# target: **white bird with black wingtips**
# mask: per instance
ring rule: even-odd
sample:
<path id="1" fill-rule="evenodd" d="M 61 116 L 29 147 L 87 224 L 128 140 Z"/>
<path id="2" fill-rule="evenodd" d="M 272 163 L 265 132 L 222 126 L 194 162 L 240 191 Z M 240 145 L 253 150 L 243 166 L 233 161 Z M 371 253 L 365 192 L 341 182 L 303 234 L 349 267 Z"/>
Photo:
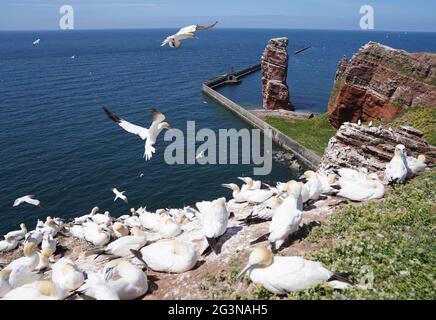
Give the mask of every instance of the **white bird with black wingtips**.
<path id="1" fill-rule="evenodd" d="M 121 192 L 116 189 L 118 188 L 113 188 L 111 189 L 115 195 L 114 203 L 117 199 L 119 199 L 123 200 L 127 205 L 128 201 L 128 200 L 126 196 L 124 195 L 125 191 L 121 191 Z"/>
<path id="2" fill-rule="evenodd" d="M 182 44 L 181 40 L 193 38 L 197 38 L 196 37 L 194 33 L 197 31 L 206 30 L 213 28 L 218 22 L 217 20 L 216 22 L 210 25 L 191 25 L 183 28 L 179 30 L 176 34 L 169 36 L 162 42 L 161 46 L 165 46 L 167 44 L 171 47 L 176 49 L 180 48 Z"/>
<path id="3" fill-rule="evenodd" d="M 13 204 L 13 207 L 16 207 L 24 203 L 30 204 L 31 205 L 36 206 L 40 208 L 44 208 L 44 207 L 40 200 L 34 199 L 34 196 L 32 195 L 27 195 L 16 199 Z"/>
<path id="4" fill-rule="evenodd" d="M 117 123 L 126 131 L 134 134 L 139 136 L 143 140 L 145 140 L 145 144 L 144 157 L 146 161 L 151 159 L 153 154 L 156 151 L 154 145 L 159 134 L 163 129 L 170 129 L 168 122 L 164 122 L 165 117 L 162 113 L 155 109 L 151 109 L 153 121 L 150 127 L 146 128 L 130 123 L 114 114 L 110 112 L 107 108 L 103 107 L 103 109 L 106 113 L 110 119 Z"/>

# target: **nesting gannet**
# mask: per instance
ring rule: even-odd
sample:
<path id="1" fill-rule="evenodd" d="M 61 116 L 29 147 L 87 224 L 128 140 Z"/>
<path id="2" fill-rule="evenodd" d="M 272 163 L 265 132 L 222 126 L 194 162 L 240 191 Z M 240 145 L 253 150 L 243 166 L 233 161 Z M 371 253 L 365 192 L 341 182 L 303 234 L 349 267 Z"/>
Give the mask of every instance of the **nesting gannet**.
<path id="1" fill-rule="evenodd" d="M 400 144 L 395 147 L 394 155 L 391 161 L 387 165 L 385 171 L 385 177 L 389 183 L 402 183 L 406 181 L 408 171 L 407 164 L 406 155 L 406 151 L 404 145 Z"/>
<path id="2" fill-rule="evenodd" d="M 172 273 L 182 273 L 191 270 L 196 265 L 198 257 L 194 248 L 191 244 L 174 240 L 160 240 L 141 249 L 140 252 L 133 252 L 141 261 L 145 262 L 146 266 L 154 271 Z"/>
<path id="3" fill-rule="evenodd" d="M 104 278 L 104 274 L 98 273 L 87 273 L 87 278 L 84 283 L 77 291 L 97 300 L 120 300 L 116 292 L 110 287 L 108 283 Z"/>
<path id="4" fill-rule="evenodd" d="M 261 221 L 265 221 L 270 220 L 273 216 L 277 208 L 282 204 L 283 200 L 277 195 L 272 197 L 263 203 L 254 207 L 251 213 L 245 218 L 241 220 L 248 224 L 255 223 Z"/>
<path id="5" fill-rule="evenodd" d="M 310 170 L 305 172 L 303 176 L 307 179 L 307 181 L 304 185 L 301 192 L 302 198 L 303 203 L 304 203 L 310 200 L 314 200 L 314 201 L 318 200 L 321 195 L 323 191 L 323 186 L 316 173 Z"/>
<path id="6" fill-rule="evenodd" d="M 39 262 L 36 268 L 34 269 L 37 271 L 42 271 L 47 270 L 50 264 L 50 259 L 54 252 L 50 250 L 52 249 L 47 248 L 38 253 L 39 257 Z"/>
<path id="7" fill-rule="evenodd" d="M 100 255 L 108 255 L 118 257 L 125 257 L 131 255 L 131 250 L 138 250 L 144 246 L 147 242 L 147 238 L 144 232 L 138 227 L 134 227 L 131 231 L 131 235 L 122 237 L 110 243 L 103 249 L 99 249 L 88 251 L 87 255 L 95 254 Z"/>
<path id="8" fill-rule="evenodd" d="M 117 221 L 112 225 L 112 229 L 116 238 L 120 238 L 129 235 L 129 230 L 126 225 L 125 225 L 122 223 Z"/>
<path id="9" fill-rule="evenodd" d="M 355 201 L 367 201 L 373 199 L 379 199 L 384 196 L 385 188 L 383 184 L 375 173 L 371 173 L 365 180 L 343 180 L 339 179 L 338 182 L 341 188 L 337 195 L 350 200 Z"/>
<path id="10" fill-rule="evenodd" d="M 321 184 L 321 193 L 323 194 L 328 193 L 332 191 L 334 186 L 336 186 L 336 182 L 337 178 L 336 174 L 329 174 L 327 175 L 323 173 L 317 172 L 316 175 Z"/>
<path id="11" fill-rule="evenodd" d="M 16 240 L 20 240 L 24 239 L 24 238 L 27 233 L 27 228 L 25 224 L 23 223 L 21 223 L 20 226 L 21 230 L 11 231 L 6 234 L 6 236 L 10 236 L 16 239 Z"/>
<path id="12" fill-rule="evenodd" d="M 156 213 L 147 212 L 147 211 L 140 214 L 139 218 L 143 227 L 147 229 L 158 233 L 161 222 L 161 216 L 159 215 L 166 213 L 166 210 L 162 209 L 160 209 L 156 211 Z"/>
<path id="13" fill-rule="evenodd" d="M 254 181 L 252 178 L 248 177 L 239 177 L 237 178 L 245 183 L 241 188 L 241 192 L 243 192 L 247 190 L 256 190 L 261 189 L 262 182 L 258 180 L 259 181 Z"/>
<path id="14" fill-rule="evenodd" d="M 11 289 L 19 287 L 24 285 L 41 279 L 42 278 L 42 274 L 34 271 L 34 270 L 35 269 L 28 265 L 17 265 L 17 266 L 13 268 L 9 268 L 9 270 L 11 270 L 9 277 L 9 285 Z"/>
<path id="15" fill-rule="evenodd" d="M 84 233 L 85 227 L 84 227 L 80 225 L 74 225 L 67 229 L 71 234 L 74 237 L 80 239 L 85 239 L 85 237 Z"/>
<path id="16" fill-rule="evenodd" d="M 41 40 L 39 37 L 37 40 L 36 38 L 35 42 L 34 40 L 32 44 L 34 45 L 32 46 L 35 46 L 39 44 Z"/>
<path id="17" fill-rule="evenodd" d="M 234 182 L 229 184 L 222 184 L 222 186 L 228 188 L 232 190 L 232 195 L 236 202 L 247 202 L 251 204 L 256 204 L 263 203 L 274 195 L 275 191 L 270 189 L 261 189 L 253 190 L 247 189 L 243 192 Z"/>
<path id="18" fill-rule="evenodd" d="M 138 135 L 141 139 L 146 141 L 145 144 L 144 158 L 147 160 L 151 159 L 153 153 L 155 153 L 155 148 L 153 147 L 160 132 L 164 129 L 170 129 L 168 122 L 164 122 L 165 117 L 162 113 L 155 109 L 151 109 L 153 121 L 151 125 L 148 129 L 128 122 L 123 119 L 112 113 L 107 109 L 103 108 L 106 113 L 110 119 L 116 122 L 126 131 L 133 134 Z"/>
<path id="19" fill-rule="evenodd" d="M 25 236 L 25 241 L 23 242 L 27 243 L 32 242 L 38 245 L 42 243 L 43 237 L 44 234 L 38 229 L 28 232 Z"/>
<path id="20" fill-rule="evenodd" d="M 58 288 L 52 281 L 46 280 L 41 281 L 36 281 L 14 289 L 8 292 L 3 298 L 5 300 L 59 300 L 63 299 L 67 296 L 67 292 Z"/>
<path id="21" fill-rule="evenodd" d="M 15 249 L 18 245 L 18 240 L 15 238 L 11 236 L 5 235 L 4 240 L 0 241 L 0 252 L 7 252 Z"/>
<path id="22" fill-rule="evenodd" d="M 112 221 L 112 217 L 110 215 L 109 211 L 105 211 L 104 214 L 102 214 L 98 213 L 92 216 L 91 220 L 97 224 L 102 225 L 108 226 Z"/>
<path id="23" fill-rule="evenodd" d="M 40 208 L 44 208 L 44 207 L 40 200 L 39 200 L 32 198 L 35 196 L 31 195 L 27 195 L 16 199 L 13 204 L 13 207 L 16 207 L 24 203 L 25 203 L 36 206 Z"/>
<path id="24" fill-rule="evenodd" d="M 52 280 L 59 289 L 66 290 L 75 290 L 79 288 L 84 282 L 85 278 L 84 274 L 77 266 L 73 261 L 67 258 L 63 257 L 52 266 Z"/>
<path id="25" fill-rule="evenodd" d="M 287 191 L 288 197 L 284 199 L 281 205 L 276 210 L 272 218 L 269 230 L 268 240 L 270 243 L 273 251 L 278 250 L 288 237 L 293 233 L 297 231 L 302 220 L 302 212 L 298 208 L 298 198 L 301 197 L 302 188 L 302 184 L 295 181 L 291 181 L 287 183 Z"/>
<path id="26" fill-rule="evenodd" d="M 183 209 L 184 214 L 185 216 L 188 220 L 193 221 L 198 213 L 198 211 L 189 206 L 185 206 Z"/>
<path id="27" fill-rule="evenodd" d="M 176 223 L 181 224 L 184 222 L 186 217 L 185 214 L 184 210 L 180 209 L 169 209 L 168 212 L 168 214 Z"/>
<path id="28" fill-rule="evenodd" d="M 427 166 L 425 162 L 426 162 L 426 156 L 421 154 L 416 158 L 410 156 L 406 158 L 407 164 L 407 166 L 409 170 L 409 174 L 414 175 L 415 175 L 424 170 Z"/>
<path id="29" fill-rule="evenodd" d="M 170 216 L 166 215 L 160 218 L 160 222 L 158 226 L 158 230 L 157 230 L 160 236 L 164 238 L 172 238 L 178 236 L 182 231 L 179 224 L 175 221 L 170 217 Z"/>
<path id="30" fill-rule="evenodd" d="M 218 22 L 217 20 L 216 22 L 210 25 L 203 26 L 201 25 L 191 25 L 183 28 L 179 30 L 176 34 L 169 36 L 162 42 L 161 46 L 165 46 L 167 44 L 172 48 L 180 48 L 182 44 L 181 41 L 182 40 L 196 37 L 194 33 L 194 32 L 202 30 L 207 30 L 213 28 Z"/>
<path id="31" fill-rule="evenodd" d="M 4 269 L 0 270 L 0 299 L 12 289 L 9 283 L 9 277 L 12 270 L 8 269 Z"/>
<path id="32" fill-rule="evenodd" d="M 120 300 L 133 300 L 146 294 L 148 290 L 148 280 L 146 274 L 139 268 L 128 261 L 120 259 L 113 260 L 106 264 L 103 270 L 103 273 L 109 287 L 112 291 L 116 293 Z"/>
<path id="33" fill-rule="evenodd" d="M 94 245 L 94 246 L 101 247 L 109 243 L 111 235 L 109 230 L 108 230 L 106 226 L 97 224 L 92 222 L 87 222 L 84 226 L 84 236 L 86 240 Z"/>
<path id="34" fill-rule="evenodd" d="M 54 254 L 56 252 L 57 242 L 57 240 L 53 238 L 54 237 L 50 234 L 47 234 L 47 233 L 43 235 L 43 239 L 42 241 L 41 248 L 42 250 L 46 249 L 50 249 Z"/>
<path id="35" fill-rule="evenodd" d="M 142 225 L 142 224 L 141 220 L 137 214 L 136 210 L 133 208 L 130 209 L 131 213 L 131 216 L 130 216 L 124 220 L 124 224 L 129 227 L 131 228 L 136 227 L 141 227 Z"/>
<path id="36" fill-rule="evenodd" d="M 84 215 L 80 217 L 78 217 L 73 220 L 74 224 L 81 224 L 92 219 L 92 215 L 93 217 L 97 212 L 98 214 L 99 209 L 98 207 L 94 207 L 89 214 Z"/>
<path id="37" fill-rule="evenodd" d="M 54 238 L 60 230 L 61 228 L 56 222 L 55 220 L 50 217 L 47 217 L 45 224 L 44 222 L 44 226 L 41 230 L 43 233 L 52 235 Z"/>
<path id="38" fill-rule="evenodd" d="M 35 269 L 39 262 L 38 247 L 36 244 L 32 243 L 27 243 L 26 245 L 25 243 L 23 250 L 24 256 L 16 259 L 14 260 L 5 267 L 12 270 L 20 266 L 28 266 L 30 270 L 31 270 Z"/>
<path id="39" fill-rule="evenodd" d="M 227 199 L 223 198 L 220 198 L 211 202 L 207 201 L 197 202 L 196 206 L 199 210 L 201 214 L 202 220 L 202 232 L 206 239 L 209 245 L 216 254 L 220 253 L 217 247 L 217 239 L 225 233 L 227 229 L 229 215 L 225 204 Z"/>
<path id="40" fill-rule="evenodd" d="M 301 257 L 285 256 L 274 256 L 270 250 L 264 247 L 258 247 L 251 252 L 247 266 L 241 271 L 240 276 L 247 272 L 251 281 L 261 285 L 274 294 L 283 295 L 289 292 L 295 292 L 300 291 L 330 280 L 337 280 L 350 283 L 342 274 L 332 272 L 323 267 L 320 262 L 307 260 Z"/>
<path id="41" fill-rule="evenodd" d="M 119 199 L 123 200 L 127 205 L 128 201 L 128 200 L 126 196 L 124 195 L 125 191 L 121 191 L 121 192 L 116 189 L 118 188 L 113 188 L 111 189 L 115 195 L 114 203 L 117 199 Z"/>

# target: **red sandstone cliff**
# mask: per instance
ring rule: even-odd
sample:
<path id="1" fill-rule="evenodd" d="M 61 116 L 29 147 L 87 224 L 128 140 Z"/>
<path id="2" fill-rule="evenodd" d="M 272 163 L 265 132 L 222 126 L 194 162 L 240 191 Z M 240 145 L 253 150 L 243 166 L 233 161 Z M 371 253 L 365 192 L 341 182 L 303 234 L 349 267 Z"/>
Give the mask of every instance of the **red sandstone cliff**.
<path id="1" fill-rule="evenodd" d="M 413 107 L 436 107 L 436 54 L 428 53 L 409 53 L 402 50 L 398 50 L 373 42 L 369 42 L 356 53 L 351 60 L 344 59 L 340 61 L 328 107 L 329 121 L 336 129 L 344 122 L 355 122 L 359 119 L 365 121 L 382 119 L 391 120 L 404 108 Z"/>
<path id="2" fill-rule="evenodd" d="M 262 81 L 263 107 L 266 109 L 283 109 L 292 110 L 294 109 L 289 100 L 289 90 L 286 82 L 288 63 L 288 55 L 287 50 L 288 42 L 288 38 L 274 38 L 269 41 L 267 46 L 264 51 L 262 58 Z"/>

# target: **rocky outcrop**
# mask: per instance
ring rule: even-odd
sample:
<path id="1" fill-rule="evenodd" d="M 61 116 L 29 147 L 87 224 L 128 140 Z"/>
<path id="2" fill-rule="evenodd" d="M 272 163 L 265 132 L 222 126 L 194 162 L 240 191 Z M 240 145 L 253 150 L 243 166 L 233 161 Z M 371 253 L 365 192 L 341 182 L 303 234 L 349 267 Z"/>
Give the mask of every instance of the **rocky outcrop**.
<path id="1" fill-rule="evenodd" d="M 262 81 L 263 107 L 266 109 L 279 109 L 294 110 L 293 106 L 290 102 L 289 97 L 289 89 L 286 82 L 288 63 L 288 54 L 287 52 L 288 38 L 274 38 L 269 41 L 267 46 L 264 51 L 262 58 Z"/>
<path id="2" fill-rule="evenodd" d="M 409 53 L 402 50 L 397 50 L 374 42 L 370 42 L 364 46 L 349 60 L 344 58 L 340 61 L 336 75 L 333 91 L 328 104 L 329 122 L 337 129 L 344 121 L 355 122 L 359 119 L 365 121 L 385 119 L 392 120 L 403 108 L 416 107 L 436 107 L 436 54 L 428 53 Z"/>
<path id="3" fill-rule="evenodd" d="M 429 144 L 422 138 L 423 134 L 418 130 L 411 127 L 405 126 L 398 128 L 372 127 L 350 123 L 344 123 L 339 129 L 334 137 L 330 141 L 321 162 L 319 169 L 324 172 L 330 172 L 335 169 L 343 167 L 356 168 L 363 167 L 367 168 L 370 172 L 376 172 L 383 171 L 386 165 L 393 157 L 395 147 L 398 143 L 406 146 L 408 156 L 412 156 L 416 157 L 420 154 L 425 154 L 428 163 L 436 163 L 436 147 Z"/>

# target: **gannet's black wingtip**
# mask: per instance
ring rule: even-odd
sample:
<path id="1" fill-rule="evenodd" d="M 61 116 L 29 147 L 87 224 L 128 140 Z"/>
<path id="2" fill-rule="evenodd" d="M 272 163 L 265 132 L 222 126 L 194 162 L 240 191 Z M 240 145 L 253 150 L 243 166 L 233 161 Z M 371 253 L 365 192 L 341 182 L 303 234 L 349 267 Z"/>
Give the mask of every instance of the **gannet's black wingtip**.
<path id="1" fill-rule="evenodd" d="M 122 119 L 111 112 L 105 107 L 104 106 L 102 107 L 104 111 L 110 119 L 117 123 L 121 122 Z"/>

